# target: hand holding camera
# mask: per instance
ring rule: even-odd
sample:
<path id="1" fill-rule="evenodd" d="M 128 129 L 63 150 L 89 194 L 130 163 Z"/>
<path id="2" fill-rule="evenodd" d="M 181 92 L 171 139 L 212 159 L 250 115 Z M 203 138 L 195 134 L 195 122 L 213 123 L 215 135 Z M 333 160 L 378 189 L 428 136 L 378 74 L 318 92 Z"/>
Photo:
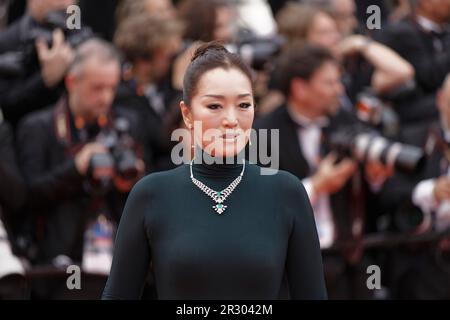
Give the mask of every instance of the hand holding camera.
<path id="1" fill-rule="evenodd" d="M 365 175 L 367 180 L 372 184 L 381 186 L 386 180 L 392 176 L 394 172 L 394 168 L 391 166 L 386 164 L 382 164 L 381 162 L 375 160 L 373 161 L 369 161 L 365 163 Z"/>
<path id="2" fill-rule="evenodd" d="M 132 187 L 143 175 L 145 171 L 145 167 L 144 163 L 138 156 L 135 149 L 136 145 L 135 141 L 130 133 L 130 125 L 126 119 L 122 118 L 116 119 L 113 127 L 104 129 L 97 137 L 95 142 L 88 143 L 79 151 L 75 157 L 75 163 L 79 172 L 86 177 L 85 187 L 87 192 L 91 194 L 102 195 L 106 194 L 113 187 L 120 192 L 127 193 Z"/>
<path id="3" fill-rule="evenodd" d="M 337 158 L 337 154 L 333 153 L 329 153 L 320 163 L 316 173 L 313 175 L 312 180 L 315 192 L 320 195 L 323 194 L 332 194 L 340 190 L 343 186 L 354 173 L 357 169 L 357 162 L 348 158 L 346 158 L 337 163 L 336 162 Z"/>
<path id="4" fill-rule="evenodd" d="M 97 142 L 87 143 L 76 155 L 75 158 L 75 164 L 78 171 L 81 175 L 85 176 L 87 173 L 90 164 L 91 158 L 92 158 L 94 154 L 105 154 L 108 152 L 107 148 L 103 145 Z"/>
<path id="5" fill-rule="evenodd" d="M 444 200 L 446 200 L 450 199 L 450 178 L 447 176 L 440 176 L 436 181 L 434 185 L 433 194 L 437 202 L 440 203 Z"/>
<path id="6" fill-rule="evenodd" d="M 46 86 L 50 88 L 58 84 L 64 76 L 65 73 L 70 64 L 73 60 L 74 56 L 74 52 L 70 45 L 66 43 L 63 32 L 59 29 L 55 29 L 53 32 L 53 38 L 52 45 L 50 48 L 45 39 L 39 38 L 36 42 L 36 48 L 38 57 L 41 67 L 41 74 Z"/>

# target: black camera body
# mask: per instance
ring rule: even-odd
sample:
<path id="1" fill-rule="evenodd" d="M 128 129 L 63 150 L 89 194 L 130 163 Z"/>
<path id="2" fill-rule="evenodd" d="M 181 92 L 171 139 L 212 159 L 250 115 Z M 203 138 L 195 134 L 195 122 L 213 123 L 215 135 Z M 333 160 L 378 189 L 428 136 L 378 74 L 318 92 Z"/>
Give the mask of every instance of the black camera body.
<path id="1" fill-rule="evenodd" d="M 75 48 L 88 39 L 93 37 L 93 32 L 89 27 L 84 26 L 80 29 L 68 29 L 66 25 L 67 16 L 65 11 L 53 11 L 46 16 L 44 22 L 40 24 L 36 23 L 29 15 L 24 17 L 20 22 L 19 31 L 19 37 L 20 45 L 12 51 L 0 53 L 0 75 L 12 77 L 17 77 L 26 75 L 27 71 L 33 69 L 39 65 L 35 45 L 36 39 L 43 39 L 52 47 L 53 35 L 53 30 L 60 29 L 64 32 L 65 41 L 73 48 Z"/>
<path id="2" fill-rule="evenodd" d="M 239 33 L 237 37 L 238 40 L 231 44 L 226 45 L 226 47 L 230 52 L 238 54 L 246 63 L 254 69 L 259 71 L 264 70 L 266 64 L 274 58 L 281 50 L 286 40 L 282 37 L 277 35 L 268 37 L 262 37 L 254 35 L 252 32 L 245 30 Z"/>
<path id="3" fill-rule="evenodd" d="M 96 194 L 105 194 L 113 187 L 115 178 L 118 177 L 126 181 L 134 181 L 138 176 L 138 170 L 136 166 L 137 160 L 137 156 L 135 152 L 135 142 L 129 131 L 130 128 L 128 120 L 124 118 L 116 118 L 113 128 L 107 128 L 101 131 L 97 137 L 96 141 L 102 144 L 108 149 L 109 153 L 100 153 L 94 154 L 91 158 L 88 170 L 88 192 Z"/>
<path id="4" fill-rule="evenodd" d="M 374 131 L 369 130 L 357 125 L 352 126 L 340 129 L 330 135 L 328 142 L 330 148 L 336 152 L 340 158 L 349 157 L 363 163 L 370 161 L 375 161 L 401 171 L 406 172 L 415 172 L 421 170 L 425 161 L 425 154 L 423 150 L 415 146 L 403 144 L 398 142 L 393 142 L 385 138 Z"/>

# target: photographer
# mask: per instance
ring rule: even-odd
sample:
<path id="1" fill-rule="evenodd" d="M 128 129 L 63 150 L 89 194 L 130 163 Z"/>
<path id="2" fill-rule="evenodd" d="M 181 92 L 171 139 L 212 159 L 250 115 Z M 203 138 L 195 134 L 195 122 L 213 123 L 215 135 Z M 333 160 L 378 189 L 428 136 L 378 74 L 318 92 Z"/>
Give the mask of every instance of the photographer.
<path id="1" fill-rule="evenodd" d="M 411 65 L 398 54 L 387 46 L 373 40 L 368 36 L 352 33 L 357 26 L 356 17 L 352 13 L 354 9 L 354 2 L 350 0 L 341 1 L 344 6 L 336 6 L 324 7 L 294 3 L 289 4 L 279 12 L 277 17 L 280 33 L 286 36 L 291 43 L 303 41 L 320 45 L 332 51 L 341 62 L 343 69 L 343 82 L 345 89 L 341 101 L 349 100 L 345 106 L 350 110 L 352 104 L 356 103 L 357 94 L 365 87 L 370 87 L 378 94 L 389 94 L 410 82 L 414 76 L 414 71 Z M 347 16 L 344 21 L 337 17 Z"/>
<path id="2" fill-rule="evenodd" d="M 418 229 L 422 231 L 432 228 L 438 231 L 442 231 L 450 227 L 450 213 L 448 203 L 450 199 L 450 181 L 448 167 L 450 160 L 448 156 L 450 140 L 450 74 L 444 82 L 442 89 L 438 92 L 437 105 L 440 112 L 440 130 L 436 130 L 432 131 L 428 139 L 429 142 L 433 138 L 436 143 L 433 152 L 429 152 L 429 158 L 427 167 L 423 176 L 418 184 L 414 186 L 412 193 L 412 202 L 423 211 L 428 218 L 423 219 L 422 225 Z M 430 216 L 434 211 L 434 222 Z"/>
<path id="3" fill-rule="evenodd" d="M 50 263 L 57 255 L 64 255 L 75 261 L 81 261 L 83 252 L 83 233 L 88 222 L 96 217 L 100 211 L 106 211 L 109 219 L 116 222 L 119 218 L 118 213 L 122 208 L 126 194 L 144 170 L 143 163 L 134 151 L 139 148 L 128 135 L 122 132 L 128 129 L 111 112 L 111 107 L 120 78 L 120 66 L 118 54 L 110 44 L 98 39 L 91 39 L 82 44 L 77 50 L 74 61 L 65 78 L 65 83 L 68 93 L 60 99 L 55 106 L 29 115 L 24 120 L 19 127 L 17 139 L 20 163 L 29 189 L 28 208 L 34 215 L 40 229 L 36 230 L 40 248 L 39 263 Z M 125 115 L 129 121 L 129 127 L 136 127 L 131 116 Z M 126 144 L 121 144 L 125 137 Z M 120 127 L 114 127 L 119 122 Z"/>
<path id="4" fill-rule="evenodd" d="M 182 25 L 175 20 L 153 16 L 145 12 L 135 16 L 130 16 L 121 21 L 114 38 L 116 46 L 123 54 L 125 61 L 122 80 L 119 85 L 113 106 L 114 110 L 129 110 L 137 115 L 143 129 L 141 140 L 144 150 L 144 157 L 147 170 L 152 171 L 167 169 L 167 166 L 171 166 L 170 158 L 170 135 L 165 128 L 165 117 L 173 98 L 180 96 L 170 85 L 170 69 L 174 56 L 181 47 L 181 39 Z"/>
<path id="5" fill-rule="evenodd" d="M 20 119 L 26 114 L 54 103 L 61 94 L 64 88 L 62 81 L 65 73 L 73 58 L 73 49 L 83 41 L 93 35 L 88 27 L 83 26 L 81 30 L 68 30 L 66 24 L 67 16 L 66 11 L 67 7 L 75 3 L 75 0 L 27 0 L 27 12 L 18 20 L 7 29 L 0 33 L 0 106 L 3 110 L 5 118 L 15 127 Z"/>
<path id="6" fill-rule="evenodd" d="M 429 125 L 438 119 L 438 111 L 435 106 L 435 94 L 440 87 L 446 75 L 450 70 L 450 34 L 448 30 L 448 22 L 450 18 L 450 3 L 446 1 L 438 1 L 418 0 L 412 2 L 413 12 L 399 22 L 388 25 L 375 35 L 377 40 L 393 49 L 414 67 L 415 75 L 415 86 L 393 100 L 402 125 L 402 141 L 422 145 L 426 138 Z M 416 139 L 409 139 L 413 134 Z"/>
<path id="7" fill-rule="evenodd" d="M 392 288 L 393 298 L 402 299 L 449 299 L 448 290 L 441 290 L 450 286 L 450 278 L 448 272 L 450 265 L 450 212 L 449 208 L 450 192 L 449 166 L 450 160 L 449 156 L 450 134 L 449 128 L 450 120 L 450 76 L 447 76 L 442 87 L 438 92 L 436 101 L 439 112 L 439 122 L 435 122 L 429 129 L 425 144 L 426 156 L 425 167 L 414 175 L 405 175 L 397 171 L 385 184 L 379 195 L 377 201 L 382 206 L 387 218 L 389 231 L 393 231 L 405 236 L 423 239 L 389 252 L 389 264 L 392 269 L 388 285 Z"/>
<path id="8" fill-rule="evenodd" d="M 280 73 L 284 75 L 283 89 L 288 102 L 271 113 L 256 121 L 255 129 L 279 129 L 279 146 L 275 149 L 279 154 L 279 168 L 292 173 L 302 180 L 313 206 L 321 247 L 324 249 L 337 247 L 349 241 L 356 245 L 364 230 L 364 193 L 361 178 L 357 173 L 358 168 L 357 161 L 350 158 L 338 159 L 338 154 L 332 151 L 328 142 L 337 130 L 355 125 L 359 122 L 349 113 L 339 108 L 339 98 L 344 89 L 340 79 L 339 65 L 332 53 L 325 49 L 311 45 L 292 47 L 281 56 L 278 65 Z M 330 298 L 347 298 L 354 294 L 367 297 L 369 293 L 357 283 L 362 283 L 363 269 L 357 246 L 354 251 L 341 250 L 341 254 L 326 253 L 324 260 Z M 376 163 L 365 163 L 366 175 L 378 179 L 370 182 L 382 183 L 389 170 Z M 347 269 L 347 260 L 352 267 Z M 267 150 L 272 150 L 270 145 Z"/>

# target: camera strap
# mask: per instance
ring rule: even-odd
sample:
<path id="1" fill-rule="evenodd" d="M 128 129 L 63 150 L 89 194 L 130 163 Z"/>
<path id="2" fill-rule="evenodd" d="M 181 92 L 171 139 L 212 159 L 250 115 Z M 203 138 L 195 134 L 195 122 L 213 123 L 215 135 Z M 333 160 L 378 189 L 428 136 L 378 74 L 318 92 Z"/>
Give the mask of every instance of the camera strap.
<path id="1" fill-rule="evenodd" d="M 67 155 L 72 155 L 76 153 L 88 142 L 95 140 L 95 138 L 102 129 L 109 127 L 112 122 L 110 114 L 101 116 L 97 118 L 96 128 L 88 125 L 87 124 L 83 117 L 71 115 L 67 96 L 63 96 L 57 103 L 54 110 L 54 127 L 55 135 L 59 143 L 65 147 Z"/>

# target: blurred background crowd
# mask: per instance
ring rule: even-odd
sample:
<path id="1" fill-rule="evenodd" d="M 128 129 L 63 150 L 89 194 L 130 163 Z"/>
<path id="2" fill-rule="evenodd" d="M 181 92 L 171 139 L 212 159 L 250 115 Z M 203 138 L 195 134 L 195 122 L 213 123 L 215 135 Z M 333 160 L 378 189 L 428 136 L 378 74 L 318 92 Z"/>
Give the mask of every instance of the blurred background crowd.
<path id="1" fill-rule="evenodd" d="M 302 180 L 313 206 L 323 257 L 328 292 L 330 299 L 450 299 L 450 32 L 450 0 L 305 0 L 301 1 L 265 0 L 0 0 L 0 299 L 30 299 L 99 298 L 110 266 L 114 235 L 127 194 L 137 180 L 149 173 L 173 168 L 171 132 L 184 126 L 179 109 L 184 73 L 194 50 L 201 42 L 219 40 L 245 60 L 254 70 L 256 110 L 255 129 L 279 129 L 279 168 L 291 172 Z M 66 266 L 78 264 L 83 270 L 82 290 L 68 290 Z M 75 4 L 81 9 L 81 28 L 68 29 L 66 8 Z M 381 283 L 373 290 L 367 281 L 369 265 L 378 265 L 381 271 Z M 144 295 L 146 299 L 157 299 L 150 270 Z M 379 9 L 380 16 L 366 10 L 373 5 Z M 379 28 L 372 28 L 374 21 L 379 23 Z"/>

